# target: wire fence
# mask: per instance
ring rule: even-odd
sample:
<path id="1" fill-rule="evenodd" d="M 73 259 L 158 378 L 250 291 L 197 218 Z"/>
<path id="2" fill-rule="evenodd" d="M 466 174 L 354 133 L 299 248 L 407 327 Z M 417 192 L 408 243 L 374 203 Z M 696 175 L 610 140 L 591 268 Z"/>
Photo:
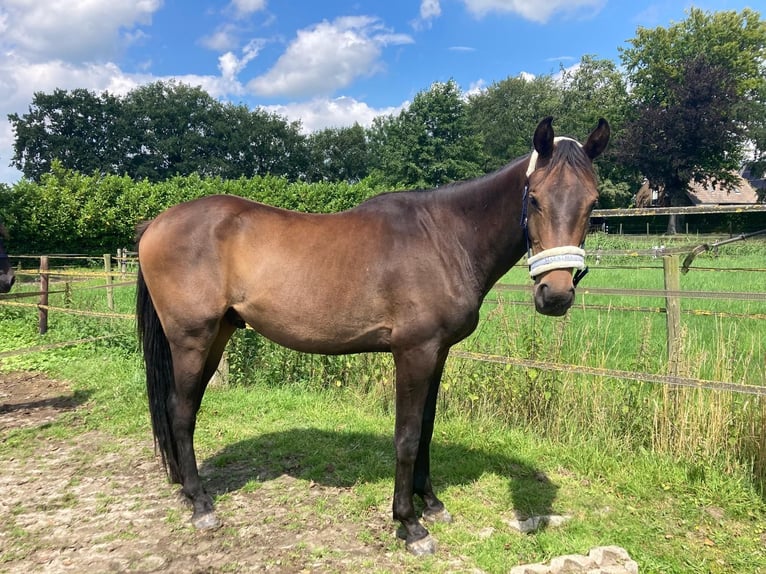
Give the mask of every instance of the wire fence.
<path id="1" fill-rule="evenodd" d="M 0 306 L 36 309 L 47 318 L 49 312 L 61 313 L 101 319 L 134 320 L 135 314 L 77 309 L 70 306 L 50 305 L 47 297 L 51 295 L 71 295 L 72 291 L 103 290 L 107 292 L 107 304 L 110 299 L 109 295 L 115 288 L 132 288 L 135 284 L 137 261 L 129 252 L 121 250 L 116 258 L 104 255 L 105 271 L 64 268 L 60 269 L 47 269 L 47 262 L 39 256 L 40 266 L 37 270 L 20 270 L 17 275 L 35 277 L 40 289 L 35 291 L 0 295 Z M 508 365 L 519 368 L 528 368 L 675 386 L 681 386 L 766 397 L 766 386 L 745 385 L 729 381 L 716 381 L 682 376 L 595 367 L 473 352 L 457 348 L 450 354 L 457 359 Z M 624 289 L 591 287 L 580 290 L 584 295 L 627 296 L 641 298 L 665 298 L 666 306 L 638 306 L 584 303 L 576 305 L 574 309 L 664 314 L 668 316 L 672 301 L 680 299 L 739 301 L 766 302 L 766 293 L 754 292 L 728 292 L 688 291 L 677 289 Z M 117 335 L 105 335 L 0 352 L 0 358 L 4 358 L 111 339 Z M 688 252 L 688 248 L 676 248 L 659 253 L 655 250 L 602 250 L 600 256 L 605 258 L 614 256 L 659 257 L 666 261 Z M 700 309 L 679 309 L 678 314 L 740 319 L 759 321 L 766 320 L 766 313 L 741 313 Z M 498 296 L 505 292 L 529 292 L 532 286 L 503 283 L 496 285 L 486 303 L 500 303 Z M 57 259 L 78 262 L 86 260 L 90 262 L 99 261 L 98 257 L 74 255 L 55 255 Z M 66 283 L 64 289 L 49 289 L 50 280 Z M 502 299 L 503 304 L 520 305 L 532 305 L 531 301 L 510 301 Z M 93 285 L 79 284 L 79 281 L 92 281 L 103 279 L 105 284 Z M 642 269 L 646 267 L 610 266 L 603 269 Z M 746 268 L 748 272 L 765 273 L 765 268 Z M 32 297 L 39 298 L 36 303 L 20 301 Z M 115 284 L 114 277 L 125 279 Z M 116 268 L 111 267 L 113 261 L 117 263 Z"/>

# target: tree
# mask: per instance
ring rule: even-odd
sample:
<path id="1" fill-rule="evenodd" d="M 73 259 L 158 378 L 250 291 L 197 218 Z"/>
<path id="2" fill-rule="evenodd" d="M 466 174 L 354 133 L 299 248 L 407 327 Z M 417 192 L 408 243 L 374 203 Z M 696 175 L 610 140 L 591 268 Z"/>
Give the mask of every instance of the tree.
<path id="1" fill-rule="evenodd" d="M 356 122 L 353 126 L 340 128 L 329 128 L 312 133 L 308 138 L 309 160 L 307 175 L 308 181 L 356 182 L 367 176 L 370 168 L 369 163 L 370 159 L 366 131 Z"/>
<path id="2" fill-rule="evenodd" d="M 54 159 L 58 159 L 65 167 L 87 173 L 96 172 L 105 173 L 120 167 L 122 151 L 119 145 L 119 123 L 120 107 L 119 100 L 106 92 L 99 95 L 84 89 L 77 89 L 69 92 L 57 88 L 51 95 L 36 91 L 27 115 L 10 114 L 8 118 L 15 132 L 13 166 L 20 170 L 26 178 L 37 181 L 50 170 Z"/>
<path id="3" fill-rule="evenodd" d="M 154 83 L 138 87 L 125 97 L 121 119 L 128 137 L 125 143 L 127 162 L 127 172 L 137 179 L 164 180 L 177 175 L 182 176 L 197 172 L 201 175 L 217 175 L 221 168 L 220 148 L 228 130 L 223 118 L 223 106 L 199 87 L 192 87 L 181 83 L 159 81 Z"/>
<path id="4" fill-rule="evenodd" d="M 754 11 L 708 13 L 692 8 L 686 20 L 667 28 L 639 29 L 630 49 L 623 49 L 621 54 L 632 88 L 632 110 L 624 134 L 613 147 L 619 149 L 624 165 L 632 165 L 655 186 L 663 188 L 670 204 L 680 203 L 690 180 L 732 182 L 732 170 L 739 169 L 750 126 L 761 124 L 766 116 L 765 86 L 766 25 Z M 668 231 L 673 232 L 674 221 L 672 217 Z"/>
<path id="5" fill-rule="evenodd" d="M 284 177 L 292 181 L 304 178 L 308 167 L 308 150 L 306 138 L 301 132 L 301 122 L 290 122 L 279 116 L 258 108 L 252 111 L 241 105 L 227 105 L 224 110 L 221 131 L 225 136 L 218 138 L 219 151 L 218 155 L 222 165 L 218 175 L 230 179 L 246 177 L 272 175 Z"/>
<path id="6" fill-rule="evenodd" d="M 370 132 L 372 155 L 376 163 L 375 167 L 383 182 L 390 186 L 423 187 L 434 187 L 454 181 L 481 175 L 484 162 L 480 138 L 471 128 L 460 89 L 454 81 L 444 83 L 434 83 L 428 91 L 418 93 L 409 107 L 395 116 L 376 117 Z"/>
<path id="7" fill-rule="evenodd" d="M 532 79 L 518 77 L 508 78 L 492 85 L 485 90 L 468 98 L 468 112 L 470 123 L 474 132 L 480 135 L 486 160 L 483 171 L 491 171 L 504 165 L 514 158 L 531 152 L 531 137 L 540 119 L 549 116 L 557 116 L 560 108 L 561 88 L 550 76 L 542 76 Z M 585 133 L 590 133 L 592 124 Z"/>
<path id="8" fill-rule="evenodd" d="M 284 176 L 292 180 L 305 177 L 308 161 L 306 141 L 298 122 L 291 122 L 258 108 L 252 111 L 243 106 L 223 105 L 200 88 L 173 82 L 157 82 L 136 88 L 121 99 L 106 93 L 100 95 L 84 90 L 65 91 L 57 89 L 52 94 L 36 93 L 28 114 L 9 114 L 15 133 L 13 164 L 29 179 L 37 182 L 51 170 L 55 160 L 62 168 L 86 174 L 126 174 L 135 179 L 159 181 L 195 173 L 202 176 L 234 178 L 268 174 Z"/>
<path id="9" fill-rule="evenodd" d="M 617 140 L 624 125 L 629 101 L 625 79 L 613 61 L 600 59 L 590 56 L 584 56 L 579 64 L 569 69 L 562 69 L 559 82 L 560 90 L 560 99 L 558 111 L 557 133 L 566 134 L 579 139 L 586 137 L 602 117 L 608 119 L 612 128 L 612 139 Z M 597 168 L 602 180 L 629 181 L 630 177 L 610 148 L 599 160 Z M 602 207 L 609 203 L 616 207 L 624 201 L 626 207 L 630 198 L 621 193 L 615 195 L 605 188 L 600 191 L 600 203 Z"/>

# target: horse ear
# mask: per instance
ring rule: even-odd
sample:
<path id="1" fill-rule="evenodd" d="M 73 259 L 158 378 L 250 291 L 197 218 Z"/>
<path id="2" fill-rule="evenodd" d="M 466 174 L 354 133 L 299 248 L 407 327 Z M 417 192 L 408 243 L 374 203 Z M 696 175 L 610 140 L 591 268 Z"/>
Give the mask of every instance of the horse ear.
<path id="1" fill-rule="evenodd" d="M 550 116 L 543 119 L 538 125 L 535 132 L 533 141 L 535 152 L 536 150 L 541 158 L 550 158 L 552 154 L 554 146 L 554 132 L 552 126 L 553 117 Z"/>
<path id="2" fill-rule="evenodd" d="M 600 117 L 598 125 L 590 135 L 583 148 L 587 156 L 592 160 L 599 156 L 606 149 L 610 136 L 610 126 L 606 119 Z"/>

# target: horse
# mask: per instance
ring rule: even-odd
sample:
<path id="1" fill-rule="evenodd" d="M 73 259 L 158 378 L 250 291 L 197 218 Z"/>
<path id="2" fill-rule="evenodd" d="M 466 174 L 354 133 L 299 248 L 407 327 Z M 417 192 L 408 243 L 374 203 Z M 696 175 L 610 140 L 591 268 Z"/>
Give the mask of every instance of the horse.
<path id="1" fill-rule="evenodd" d="M 434 189 L 383 193 L 341 213 L 315 214 L 289 211 L 230 195 L 211 195 L 173 206 L 137 228 L 139 271 L 137 283 L 138 335 L 143 348 L 149 408 L 155 444 L 171 482 L 182 484 L 181 492 L 193 506 L 192 525 L 203 530 L 221 526 L 199 476 L 193 442 L 197 414 L 207 385 L 233 332 L 247 325 L 270 340 L 296 351 L 334 355 L 367 352 L 391 352 L 395 370 L 395 480 L 392 511 L 407 549 L 415 555 L 434 553 L 437 544 L 416 514 L 413 494 L 423 499 L 422 520 L 451 522 L 451 515 L 433 491 L 429 456 L 440 380 L 451 347 L 476 330 L 481 303 L 496 281 L 528 252 L 535 310 L 545 315 L 560 316 L 574 303 L 576 271 L 581 274 L 585 264 L 584 241 L 599 193 L 592 161 L 603 152 L 611 135 L 608 121 L 601 119 L 584 144 L 554 135 L 551 116 L 539 122 L 532 138 L 532 152 L 483 177 Z"/>
<path id="2" fill-rule="evenodd" d="M 11 289 L 15 281 L 15 275 L 12 267 L 10 263 L 9 257 L 4 244 L 4 241 L 8 239 L 8 234 L 4 225 L 0 224 L 0 293 L 8 293 Z"/>

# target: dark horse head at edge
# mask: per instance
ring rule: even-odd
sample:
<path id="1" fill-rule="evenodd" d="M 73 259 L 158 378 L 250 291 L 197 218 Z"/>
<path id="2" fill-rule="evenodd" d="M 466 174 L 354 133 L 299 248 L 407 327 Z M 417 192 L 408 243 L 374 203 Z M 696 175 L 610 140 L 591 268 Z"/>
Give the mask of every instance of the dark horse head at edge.
<path id="1" fill-rule="evenodd" d="M 6 293 L 10 291 L 15 281 L 15 275 L 11 266 L 9 258 L 5 248 L 4 241 L 8 238 L 7 231 L 4 226 L 0 223 L 0 293 Z"/>

